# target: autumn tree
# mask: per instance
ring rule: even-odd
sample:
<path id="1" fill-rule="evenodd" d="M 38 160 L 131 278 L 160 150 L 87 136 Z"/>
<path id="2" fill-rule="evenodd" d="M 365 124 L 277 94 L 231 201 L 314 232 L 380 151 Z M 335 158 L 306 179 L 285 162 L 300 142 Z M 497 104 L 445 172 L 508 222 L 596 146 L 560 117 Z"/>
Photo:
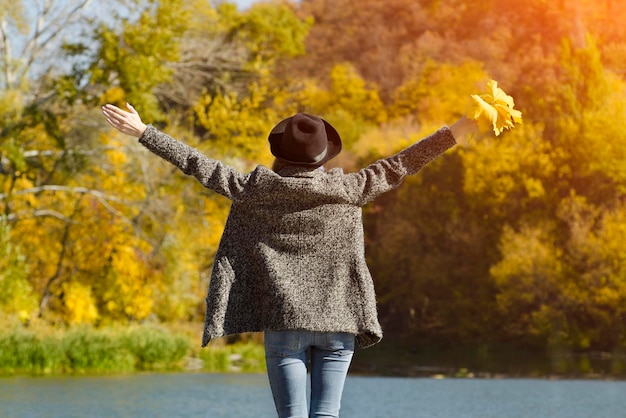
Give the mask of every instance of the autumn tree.
<path id="1" fill-rule="evenodd" d="M 625 11 L 614 2 L 514 2 L 432 1 L 385 4 L 385 10 L 368 16 L 378 6 L 367 3 L 312 1 L 302 2 L 301 13 L 313 15 L 317 22 L 307 40 L 308 54 L 300 58 L 294 69 L 323 85 L 330 85 L 329 68 L 347 61 L 366 82 L 378 86 L 392 123 L 362 132 L 353 149 L 361 149 L 362 163 L 394 151 L 465 111 L 465 97 L 487 78 L 497 78 L 513 96 L 525 115 L 525 126 L 498 138 L 479 138 L 472 147 L 452 154 L 435 163 L 401 189 L 384 197 L 367 211 L 368 252 L 380 297 L 381 316 L 387 327 L 402 334 L 414 334 L 453 341 L 455 337 L 489 340 L 495 338 L 534 339 L 540 346 L 563 334 L 568 344 L 581 347 L 608 347 L 618 342 L 605 336 L 619 334 L 619 323 L 600 320 L 598 300 L 570 306 L 570 316 L 564 316 L 562 301 L 572 297 L 563 289 L 578 281 L 579 297 L 601 291 L 581 278 L 592 276 L 608 285 L 602 292 L 620 287 L 605 274 L 601 279 L 597 271 L 609 271 L 613 262 L 578 248 L 585 240 L 594 241 L 606 219 L 617 219 L 623 195 L 621 174 L 623 102 L 623 84 L 616 58 L 625 42 L 618 27 L 609 23 L 607 11 L 617 14 Z M 551 313 L 543 316 L 540 334 L 522 325 L 525 320 L 514 313 L 516 286 L 509 291 L 501 277 L 504 265 L 524 271 L 534 257 L 543 262 L 543 271 L 532 277 L 537 281 L 549 273 L 554 292 L 542 298 L 538 285 L 536 296 Z M 583 198 L 590 213 L 584 240 L 572 241 L 572 225 L 579 223 L 564 213 L 571 195 Z M 523 237 L 528 240 L 528 260 L 514 257 L 516 247 L 523 257 L 524 244 L 512 245 Z M 559 334 L 559 323 L 574 328 L 576 333 Z M 385 63 L 381 45 L 394 57 Z M 523 327 L 521 334 L 506 325 Z M 605 317 L 622 315 L 615 311 Z"/>
<path id="2" fill-rule="evenodd" d="M 101 27 L 99 34 L 104 40 L 88 69 L 91 92 L 101 92 L 100 102 L 124 103 L 131 100 L 147 122 L 155 123 L 171 134 L 211 156 L 221 158 L 245 171 L 253 160 L 269 163 L 264 137 L 278 118 L 280 107 L 274 110 L 268 105 L 279 92 L 271 77 L 271 71 L 278 58 L 303 53 L 301 42 L 309 24 L 297 19 L 289 7 L 282 5 L 257 5 L 242 15 L 230 3 L 213 8 L 206 2 L 184 2 L 170 1 L 147 9 L 135 20 L 127 17 L 121 21 L 122 29 Z M 126 162 L 119 169 L 128 176 L 116 175 L 118 191 L 126 180 L 128 192 L 143 199 L 133 216 L 127 216 L 150 244 L 141 257 L 148 264 L 138 270 L 137 277 L 123 284 L 118 282 L 131 274 L 118 272 L 126 262 L 108 265 L 106 278 L 96 288 L 97 294 L 110 298 L 117 293 L 130 292 L 134 285 L 145 288 L 142 281 L 152 273 L 158 278 L 145 299 L 154 306 L 146 309 L 164 320 L 200 318 L 213 253 L 216 249 L 228 206 L 227 200 L 202 189 L 196 182 L 185 179 L 166 163 L 106 134 L 105 139 L 118 144 L 113 148 L 123 150 Z M 111 302 L 104 301 L 98 309 L 111 317 L 125 312 Z M 146 71 L 141 77 L 141 83 L 135 83 L 137 66 Z M 128 254 L 128 249 L 114 248 L 112 254 Z M 132 168 L 132 160 L 142 161 L 141 167 Z M 138 300 L 141 295 L 131 292 L 129 300 Z M 136 251 L 143 247 L 139 242 L 133 245 Z M 112 173 L 93 173 L 99 178 Z"/>
<path id="3" fill-rule="evenodd" d="M 72 221 L 73 208 L 90 189 L 68 186 L 67 181 L 79 171 L 91 150 L 82 149 L 78 140 L 89 142 L 89 121 L 78 117 L 76 113 L 56 101 L 54 78 L 63 71 L 63 63 L 50 58 L 61 48 L 64 38 L 85 16 L 90 1 L 3 2 L 0 16 L 1 86 L 0 107 L 4 116 L 0 125 L 1 177 L 0 203 L 5 221 L 9 224 L 11 251 L 21 251 L 24 270 L 27 274 L 29 288 L 37 295 L 39 310 L 32 305 L 20 311 L 20 316 L 26 319 L 47 308 L 50 284 L 57 279 L 57 268 L 63 258 L 64 233 Z"/>
<path id="4" fill-rule="evenodd" d="M 526 216 L 523 224 L 504 231 L 502 242 L 503 259 L 493 266 L 492 273 L 500 288 L 500 309 L 510 318 L 520 318 L 513 326 L 520 332 L 535 336 L 545 343 L 562 344 L 579 348 L 611 349 L 623 342 L 621 302 L 624 277 L 620 267 L 622 256 L 612 250 L 622 230 L 619 220 L 623 215 L 624 177 L 613 168 L 623 165 L 623 155 L 618 149 L 623 144 L 624 82 L 603 67 L 598 49 L 589 37 L 584 48 L 577 48 L 565 42 L 561 55 L 561 79 L 550 96 L 554 107 L 545 109 L 546 118 L 542 120 L 545 145 L 544 157 L 553 167 L 535 178 L 545 191 L 543 216 Z"/>

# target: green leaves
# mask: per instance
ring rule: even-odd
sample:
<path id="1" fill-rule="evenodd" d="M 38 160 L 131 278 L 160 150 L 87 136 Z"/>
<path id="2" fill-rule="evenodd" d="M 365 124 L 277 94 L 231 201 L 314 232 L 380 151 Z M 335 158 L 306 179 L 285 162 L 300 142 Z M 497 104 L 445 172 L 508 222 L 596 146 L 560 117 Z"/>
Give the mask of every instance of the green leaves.
<path id="1" fill-rule="evenodd" d="M 101 46 L 96 60 L 90 69 L 92 84 L 102 84 L 110 86 L 101 99 L 101 104 L 108 102 L 122 106 L 127 102 L 132 103 L 146 119 L 155 122 L 165 119 L 153 90 L 158 86 L 171 81 L 174 70 L 169 66 L 179 59 L 181 39 L 186 29 L 185 23 L 189 18 L 191 11 L 181 0 L 160 1 L 154 8 L 150 8 L 141 13 L 136 21 L 123 20 L 122 25 L 122 33 L 116 28 L 101 26 L 95 37 L 101 40 Z"/>
<path id="2" fill-rule="evenodd" d="M 259 3 L 252 6 L 250 10 L 244 13 L 237 12 L 235 6 L 227 3 L 218 6 L 217 10 L 223 17 L 222 24 L 227 32 L 234 38 L 244 43 L 253 56 L 250 62 L 253 66 L 257 61 L 272 62 L 285 57 L 291 58 L 304 54 L 304 41 L 313 22 L 312 18 L 300 19 L 294 14 L 293 10 L 289 5 L 280 3 L 272 4 Z"/>

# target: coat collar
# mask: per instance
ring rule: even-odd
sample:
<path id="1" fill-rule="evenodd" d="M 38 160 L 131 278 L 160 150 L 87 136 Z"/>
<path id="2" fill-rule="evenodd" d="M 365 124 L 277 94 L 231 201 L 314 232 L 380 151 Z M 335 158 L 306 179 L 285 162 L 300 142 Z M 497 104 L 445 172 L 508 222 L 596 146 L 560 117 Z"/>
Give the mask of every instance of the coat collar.
<path id="1" fill-rule="evenodd" d="M 278 174 L 283 177 L 305 177 L 310 178 L 315 177 L 323 173 L 323 170 L 319 168 L 314 168 L 299 166 L 286 166 L 279 170 Z"/>

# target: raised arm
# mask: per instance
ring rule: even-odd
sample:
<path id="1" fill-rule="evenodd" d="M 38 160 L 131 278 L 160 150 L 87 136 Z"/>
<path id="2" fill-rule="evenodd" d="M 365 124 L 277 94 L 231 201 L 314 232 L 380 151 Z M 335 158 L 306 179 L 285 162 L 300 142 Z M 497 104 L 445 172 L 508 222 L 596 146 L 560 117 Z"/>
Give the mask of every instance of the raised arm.
<path id="1" fill-rule="evenodd" d="M 233 200 L 237 198 L 244 189 L 247 176 L 238 172 L 233 168 L 224 164 L 217 160 L 207 157 L 194 148 L 187 145 L 158 130 L 152 126 L 143 123 L 138 113 L 131 105 L 127 105 L 129 111 L 127 112 L 113 105 L 107 105 L 103 107 L 103 112 L 109 124 L 119 131 L 139 139 L 139 142 L 156 155 L 164 159 L 179 168 L 183 173 L 193 176 L 205 187 Z"/>
<path id="2" fill-rule="evenodd" d="M 456 144 L 467 144 L 469 135 L 479 130 L 475 121 L 463 117 L 448 127 L 444 127 L 389 158 L 382 159 L 355 173 L 346 175 L 344 180 L 346 189 L 351 196 L 354 203 L 361 206 L 373 200 L 381 194 L 398 187 L 402 182 L 405 176 L 414 174 L 419 171 L 427 164 L 441 155 Z"/>

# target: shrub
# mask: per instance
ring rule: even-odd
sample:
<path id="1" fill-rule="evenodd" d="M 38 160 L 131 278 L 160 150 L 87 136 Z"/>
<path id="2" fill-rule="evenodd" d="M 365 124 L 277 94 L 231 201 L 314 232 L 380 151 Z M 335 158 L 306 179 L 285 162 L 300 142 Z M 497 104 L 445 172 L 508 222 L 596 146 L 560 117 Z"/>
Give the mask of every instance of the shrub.
<path id="1" fill-rule="evenodd" d="M 204 363 L 204 370 L 214 372 L 230 372 L 235 371 L 252 373 L 261 372 L 265 372 L 265 359 L 263 346 L 257 343 L 249 342 L 222 346 L 216 345 L 212 345 L 200 351 L 197 355 Z"/>
<path id="2" fill-rule="evenodd" d="M 65 331 L 45 332 L 16 328 L 0 333 L 0 374 L 40 374 L 69 373 L 98 373 L 129 372 L 134 370 L 169 369 L 180 367 L 181 361 L 189 350 L 188 340 L 184 337 L 172 334 L 153 326 L 138 326 L 130 329 L 118 328 L 97 329 L 85 326 L 70 329 Z"/>
<path id="3" fill-rule="evenodd" d="M 162 329 L 152 326 L 134 327 L 127 331 L 123 337 L 124 345 L 134 357 L 135 361 L 135 368 L 141 370 L 149 370 L 165 368 L 177 368 L 189 350 L 189 343 L 186 338 L 168 333 Z"/>
<path id="4" fill-rule="evenodd" d="M 0 372 L 6 374 L 24 373 L 33 374 L 40 374 L 58 372 L 62 370 L 65 366 L 66 361 L 65 354 L 60 346 L 58 338 L 48 337 L 41 339 L 36 336 L 34 332 L 20 329 L 13 329 L 5 333 L 0 334 Z"/>
<path id="5" fill-rule="evenodd" d="M 88 372 L 123 372 L 132 371 L 134 367 L 134 359 L 132 354 L 124 345 L 120 337 L 110 330 L 99 330 L 88 327 L 80 327 L 69 331 L 63 336 L 62 343 L 68 362 L 69 371 L 81 373 Z"/>

